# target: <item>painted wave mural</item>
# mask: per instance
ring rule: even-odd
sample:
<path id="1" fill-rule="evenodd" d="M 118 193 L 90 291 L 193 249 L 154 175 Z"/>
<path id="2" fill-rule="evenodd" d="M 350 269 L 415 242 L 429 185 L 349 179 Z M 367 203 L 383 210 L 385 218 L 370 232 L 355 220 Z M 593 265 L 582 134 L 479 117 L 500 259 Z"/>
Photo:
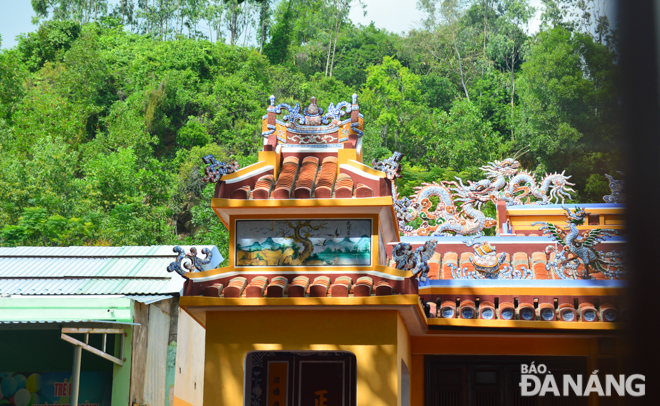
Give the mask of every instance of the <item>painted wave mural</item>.
<path id="1" fill-rule="evenodd" d="M 304 220 L 237 220 L 236 225 L 235 258 L 236 266 L 371 266 L 372 249 L 371 238 L 373 222 L 369 219 L 344 219 L 322 220 L 306 219 Z"/>

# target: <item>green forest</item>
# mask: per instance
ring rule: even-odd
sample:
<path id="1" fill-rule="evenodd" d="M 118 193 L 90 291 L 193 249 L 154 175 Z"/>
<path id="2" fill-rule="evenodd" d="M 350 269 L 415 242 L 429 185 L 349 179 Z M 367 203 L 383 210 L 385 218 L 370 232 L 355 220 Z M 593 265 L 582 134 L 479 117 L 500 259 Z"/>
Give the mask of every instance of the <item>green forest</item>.
<path id="1" fill-rule="evenodd" d="M 262 144 L 261 119 L 273 94 L 277 103 L 306 104 L 313 95 L 323 108 L 358 94 L 359 110 L 365 115 L 364 162 L 389 157 L 394 150 L 404 153 L 402 178 L 398 180 L 400 195 L 409 195 L 420 182 L 484 178 L 479 167 L 493 160 L 509 157 L 525 147 L 529 151 L 517 160 L 537 176 L 565 169 L 575 186 L 574 202 L 600 202 L 609 189 L 605 173 L 613 175 L 623 166 L 619 154 L 619 99 L 617 93 L 617 33 L 595 0 L 544 0 L 542 10 L 535 10 L 528 0 L 419 0 L 416 5 L 425 16 L 414 29 L 395 33 L 351 22 L 349 12 L 362 4 L 351 0 L 116 0 L 32 0 L 34 31 L 19 37 L 16 47 L 0 51 L 0 245 L 68 246 L 82 245 L 216 244 L 226 255 L 227 231 L 209 207 L 214 187 L 203 182 L 202 157 L 211 153 L 220 161 L 238 161 L 242 168 L 255 162 Z M 540 28 L 532 33 L 529 27 L 535 13 L 541 13 Z"/>

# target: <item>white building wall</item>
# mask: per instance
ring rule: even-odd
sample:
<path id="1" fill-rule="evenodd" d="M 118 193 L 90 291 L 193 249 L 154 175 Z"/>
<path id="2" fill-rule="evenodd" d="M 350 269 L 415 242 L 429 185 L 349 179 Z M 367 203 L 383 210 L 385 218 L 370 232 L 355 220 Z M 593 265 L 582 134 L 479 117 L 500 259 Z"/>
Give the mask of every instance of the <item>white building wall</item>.
<path id="1" fill-rule="evenodd" d="M 177 348 L 174 393 L 174 406 L 189 406 L 187 405 L 199 406 L 203 406 L 205 347 L 205 329 L 187 313 L 179 308 L 178 315 Z"/>

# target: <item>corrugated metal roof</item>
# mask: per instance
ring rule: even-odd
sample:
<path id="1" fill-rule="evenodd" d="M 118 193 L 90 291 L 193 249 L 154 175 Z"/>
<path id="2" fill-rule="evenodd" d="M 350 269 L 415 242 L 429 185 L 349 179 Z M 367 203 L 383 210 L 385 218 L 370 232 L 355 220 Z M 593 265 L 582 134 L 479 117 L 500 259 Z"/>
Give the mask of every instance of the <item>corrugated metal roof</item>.
<path id="1" fill-rule="evenodd" d="M 140 323 L 132 323 L 123 321 L 117 322 L 118 321 L 100 320 L 77 320 L 18 320 L 9 321 L 5 320 L 0 320 L 0 324 L 55 324 L 78 323 L 98 323 L 107 324 L 130 325 L 140 325 Z"/>
<path id="2" fill-rule="evenodd" d="M 126 297 L 134 300 L 141 303 L 145 304 L 149 304 L 159 302 L 159 301 L 172 298 L 172 295 L 133 295 L 131 296 L 126 296 Z"/>
<path id="3" fill-rule="evenodd" d="M 168 273 L 166 267 L 177 258 L 171 246 L 136 246 L 134 247 L 30 247 L 0 248 L 0 294 L 21 295 L 91 295 L 114 294 L 138 295 L 172 293 L 179 292 L 183 285 L 184 279 L 175 273 Z M 214 269 L 223 259 L 215 246 L 197 246 L 199 255 L 203 247 L 211 249 L 213 256 L 211 263 L 205 266 L 205 270 Z M 190 246 L 182 246 L 188 253 Z"/>
<path id="4" fill-rule="evenodd" d="M 171 281 L 168 279 L 74 279 L 60 278 L 62 279 L 0 279 L 0 294 L 21 295 L 66 295 L 89 294 L 97 295 L 100 294 L 119 294 L 132 295 L 162 293 L 178 292 L 179 290 L 164 292 L 163 288 Z M 175 274 L 169 277 L 176 279 L 182 278 L 179 275 Z"/>

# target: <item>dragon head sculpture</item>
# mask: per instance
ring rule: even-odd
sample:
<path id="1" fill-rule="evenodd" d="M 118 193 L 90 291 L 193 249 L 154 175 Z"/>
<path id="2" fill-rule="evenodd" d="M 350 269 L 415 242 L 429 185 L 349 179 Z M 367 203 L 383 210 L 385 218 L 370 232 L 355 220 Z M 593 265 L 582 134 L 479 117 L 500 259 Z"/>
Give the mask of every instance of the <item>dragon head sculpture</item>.
<path id="1" fill-rule="evenodd" d="M 507 158 L 501 161 L 495 160 L 495 161 L 481 167 L 480 168 L 486 175 L 490 179 L 496 178 L 502 176 L 506 178 L 510 178 L 516 175 L 520 168 L 520 163 L 516 159 L 512 158 Z"/>
<path id="2" fill-rule="evenodd" d="M 489 180 L 486 179 L 476 182 L 468 180 L 468 186 L 464 185 L 461 178 L 455 177 L 456 181 L 446 182 L 446 183 L 455 186 L 450 189 L 457 195 L 455 201 L 466 203 L 471 203 L 478 209 L 492 199 L 491 194 L 492 188 Z"/>
<path id="3" fill-rule="evenodd" d="M 587 217 L 591 213 L 585 212 L 584 208 L 576 207 L 573 212 L 566 207 L 562 205 L 562 207 L 566 212 L 567 219 L 567 223 L 571 223 L 577 225 L 582 225 Z"/>

